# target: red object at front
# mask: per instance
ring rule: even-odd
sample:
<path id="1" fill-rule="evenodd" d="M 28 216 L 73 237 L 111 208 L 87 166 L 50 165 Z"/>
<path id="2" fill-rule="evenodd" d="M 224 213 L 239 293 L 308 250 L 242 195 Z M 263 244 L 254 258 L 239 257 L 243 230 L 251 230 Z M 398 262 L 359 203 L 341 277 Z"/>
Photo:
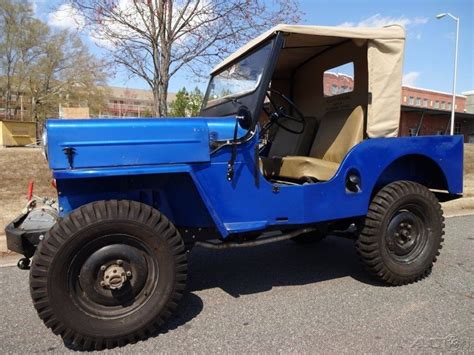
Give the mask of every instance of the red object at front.
<path id="1" fill-rule="evenodd" d="M 27 199 L 29 202 L 32 198 L 33 196 L 34 185 L 34 181 L 30 181 L 28 185 L 28 188 Z"/>

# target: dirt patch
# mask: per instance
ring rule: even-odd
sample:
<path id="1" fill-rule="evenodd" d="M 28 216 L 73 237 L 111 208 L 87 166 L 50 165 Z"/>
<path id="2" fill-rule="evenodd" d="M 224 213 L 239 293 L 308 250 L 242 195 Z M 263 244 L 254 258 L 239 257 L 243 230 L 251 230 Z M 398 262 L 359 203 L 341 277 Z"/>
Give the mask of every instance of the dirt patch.
<path id="1" fill-rule="evenodd" d="M 29 181 L 34 180 L 35 184 L 34 194 L 40 196 L 47 196 L 56 197 L 56 191 L 52 188 L 51 183 L 52 176 L 41 150 L 37 148 L 0 148 L 0 234 L 3 234 L 3 230 L 4 226 L 20 213 L 21 209 L 25 206 L 27 190 Z"/>

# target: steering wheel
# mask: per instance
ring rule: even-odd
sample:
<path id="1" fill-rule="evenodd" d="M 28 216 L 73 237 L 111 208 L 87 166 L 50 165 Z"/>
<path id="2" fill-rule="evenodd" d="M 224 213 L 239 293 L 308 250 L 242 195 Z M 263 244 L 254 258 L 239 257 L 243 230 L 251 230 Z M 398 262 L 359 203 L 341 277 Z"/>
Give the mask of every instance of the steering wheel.
<path id="1" fill-rule="evenodd" d="M 304 132 L 305 126 L 306 124 L 304 116 L 295 103 L 282 93 L 274 89 L 269 88 L 265 94 L 274 110 L 271 114 L 264 106 L 263 111 L 269 116 L 269 122 L 262 128 L 262 133 L 266 132 L 274 124 L 291 133 L 296 134 L 300 134 Z M 272 93 L 277 95 L 291 107 L 295 113 L 295 115 L 289 115 L 286 111 L 282 106 L 278 106 L 271 97 L 269 93 Z M 287 126 L 280 121 L 283 118 L 289 121 L 297 122 L 300 126 L 300 129 L 296 130 Z"/>

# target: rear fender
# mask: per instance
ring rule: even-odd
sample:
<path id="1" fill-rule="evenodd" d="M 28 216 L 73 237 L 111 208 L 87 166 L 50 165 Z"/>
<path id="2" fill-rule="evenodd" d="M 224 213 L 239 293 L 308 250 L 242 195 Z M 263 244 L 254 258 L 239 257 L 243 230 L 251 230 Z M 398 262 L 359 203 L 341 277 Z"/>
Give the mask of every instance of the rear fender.
<path id="1" fill-rule="evenodd" d="M 366 187 L 370 187 L 372 194 L 382 187 L 391 182 L 399 180 L 407 180 L 417 182 L 431 189 L 445 190 L 451 194 L 461 194 L 463 185 L 463 136 L 424 136 L 422 137 L 407 137 L 370 139 L 363 142 L 353 148 L 342 163 L 337 175 L 342 171 L 347 171 L 353 168 L 359 170 Z"/>

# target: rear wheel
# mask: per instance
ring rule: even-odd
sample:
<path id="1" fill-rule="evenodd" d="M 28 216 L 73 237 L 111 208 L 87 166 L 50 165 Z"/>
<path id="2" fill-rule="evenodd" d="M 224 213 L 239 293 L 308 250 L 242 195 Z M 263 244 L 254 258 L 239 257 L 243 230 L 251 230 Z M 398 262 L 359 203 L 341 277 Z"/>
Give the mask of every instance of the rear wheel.
<path id="1" fill-rule="evenodd" d="M 387 185 L 377 193 L 371 202 L 364 226 L 356 244 L 359 255 L 366 268 L 377 278 L 394 285 L 399 285 L 411 283 L 421 279 L 429 274 L 441 248 L 444 232 L 444 220 L 441 207 L 435 195 L 425 187 L 417 183 L 405 181 L 399 181 Z"/>
<path id="2" fill-rule="evenodd" d="M 185 287 L 187 265 L 184 244 L 178 232 L 167 218 L 147 205 L 130 201 L 103 201 L 91 203 L 75 210 L 51 229 L 40 244 L 33 260 L 30 276 L 30 288 L 34 305 L 44 323 L 56 334 L 61 335 L 66 344 L 82 350 L 110 348 L 143 339 L 155 333 L 177 306 Z"/>

